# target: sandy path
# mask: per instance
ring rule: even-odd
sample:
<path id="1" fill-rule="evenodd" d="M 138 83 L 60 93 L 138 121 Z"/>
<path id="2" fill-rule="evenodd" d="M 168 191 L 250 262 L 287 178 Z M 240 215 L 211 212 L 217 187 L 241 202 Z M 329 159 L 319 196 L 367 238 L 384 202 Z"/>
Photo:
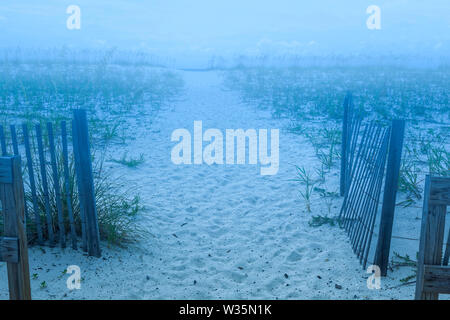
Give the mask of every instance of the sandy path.
<path id="1" fill-rule="evenodd" d="M 318 164 L 312 148 L 303 138 L 280 130 L 280 169 L 276 176 L 260 176 L 257 166 L 194 165 L 176 166 L 171 162 L 170 153 L 174 144 L 170 140 L 172 130 L 184 127 L 193 132 L 193 120 L 203 120 L 203 128 L 260 129 L 283 128 L 284 124 L 279 120 L 272 119 L 269 114 L 242 104 L 234 92 L 223 91 L 220 75 L 215 72 L 181 72 L 186 84 L 185 93 L 181 100 L 160 113 L 149 129 L 144 131 L 127 149 L 131 156 L 145 155 L 146 163 L 135 169 L 112 164 L 141 195 L 147 208 L 144 221 L 153 236 L 137 245 L 124 250 L 105 248 L 103 259 L 90 258 L 69 249 L 62 253 L 60 249 L 46 249 L 44 254 L 38 247 L 30 250 L 31 271 L 39 276 L 32 281 L 34 298 L 147 299 L 246 299 L 319 299 L 410 298 L 413 291 L 411 287 L 389 290 L 368 290 L 366 284 L 367 274 L 362 270 L 349 245 L 343 230 L 326 226 L 314 229 L 308 226 L 311 215 L 305 212 L 304 205 L 298 196 L 298 184 L 288 180 L 295 177 L 294 164 L 312 167 Z M 61 273 L 70 263 L 81 266 L 83 279 L 82 289 L 70 292 L 66 287 L 67 276 Z M 0 297 L 6 298 L 5 266 L 1 266 Z M 313 214 L 326 214 L 324 205 L 315 205 Z M 383 287 L 399 284 L 398 277 L 396 281 L 388 278 Z M 47 283 L 47 288 L 39 288 L 43 280 Z M 331 185 L 331 189 L 337 189 L 337 185 Z"/>

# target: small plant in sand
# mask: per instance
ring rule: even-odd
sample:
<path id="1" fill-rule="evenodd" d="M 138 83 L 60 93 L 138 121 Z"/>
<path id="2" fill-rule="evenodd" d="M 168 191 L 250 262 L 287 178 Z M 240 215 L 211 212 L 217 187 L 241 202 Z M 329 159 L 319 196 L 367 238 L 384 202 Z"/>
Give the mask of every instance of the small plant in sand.
<path id="1" fill-rule="evenodd" d="M 139 158 L 132 158 L 134 157 L 127 158 L 126 153 L 124 153 L 121 159 L 112 159 L 108 161 L 124 165 L 130 168 L 135 168 L 144 163 L 145 161 L 144 155 L 142 154 L 140 154 Z"/>
<path id="2" fill-rule="evenodd" d="M 299 191 L 302 198 L 304 199 L 306 207 L 307 212 L 311 213 L 311 198 L 316 182 L 312 177 L 312 176 L 309 171 L 308 171 L 303 167 L 296 166 L 297 173 L 297 177 L 292 181 L 297 181 L 301 183 L 304 187 L 304 190 Z"/>
<path id="3" fill-rule="evenodd" d="M 319 215 L 315 216 L 312 216 L 311 221 L 308 222 L 309 226 L 314 227 L 319 227 L 324 225 L 328 225 L 334 227 L 338 222 L 338 221 L 337 217 L 331 217 Z"/>
<path id="4" fill-rule="evenodd" d="M 410 275 L 401 279 L 400 278 L 400 282 L 404 285 L 411 284 L 415 282 L 416 281 L 410 281 L 416 278 L 417 274 L 417 261 L 412 260 L 408 254 L 404 255 L 404 256 L 394 251 L 394 255 L 391 259 L 391 264 L 390 262 L 389 268 L 392 270 L 397 269 L 401 267 L 411 267 L 413 272 L 414 273 Z"/>
<path id="5" fill-rule="evenodd" d="M 446 150 L 444 146 L 433 145 L 428 149 L 427 156 L 427 160 L 429 172 L 435 175 L 445 176 L 450 175 L 450 152 Z"/>
<path id="6" fill-rule="evenodd" d="M 330 215 L 332 210 L 332 206 L 334 202 L 334 200 L 338 198 L 339 197 L 339 193 L 335 191 L 333 192 L 328 191 L 325 189 L 317 187 L 315 187 L 314 190 L 315 191 L 319 194 L 322 200 L 323 200 L 327 207 L 328 213 Z"/>
<path id="7" fill-rule="evenodd" d="M 422 196 L 422 189 L 420 185 L 422 181 L 419 178 L 419 169 L 417 165 L 405 159 L 402 163 L 400 171 L 398 189 L 401 192 L 405 193 L 407 197 L 406 200 L 401 203 L 402 206 L 407 207 L 414 204 L 416 200 L 420 200 Z"/>
<path id="8" fill-rule="evenodd" d="M 316 153 L 323 166 L 329 171 L 333 165 L 335 160 L 339 154 L 337 146 L 339 142 L 340 135 L 340 131 L 336 129 L 331 129 L 324 127 L 320 132 L 322 136 L 322 141 L 323 148 Z"/>
<path id="9" fill-rule="evenodd" d="M 327 215 L 321 215 L 313 216 L 308 224 L 313 227 L 318 227 L 324 225 L 336 226 L 339 217 L 331 216 L 332 210 L 332 206 L 335 199 L 339 197 L 339 194 L 336 192 L 330 192 L 323 188 L 318 187 L 314 187 L 314 192 L 319 194 L 322 201 L 326 204 L 327 208 Z"/>
<path id="10" fill-rule="evenodd" d="M 325 169 L 323 163 L 320 167 L 315 170 L 318 177 L 318 182 L 322 184 L 325 183 L 326 179 L 326 175 L 327 171 Z"/>

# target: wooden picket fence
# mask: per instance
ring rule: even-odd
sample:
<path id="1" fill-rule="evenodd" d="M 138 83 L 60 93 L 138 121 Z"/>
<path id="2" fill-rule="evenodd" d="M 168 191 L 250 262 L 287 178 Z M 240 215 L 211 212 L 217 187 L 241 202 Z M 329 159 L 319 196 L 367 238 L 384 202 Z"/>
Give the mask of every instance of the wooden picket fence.
<path id="1" fill-rule="evenodd" d="M 355 110 L 351 93 L 347 93 L 344 103 L 344 115 L 342 133 L 341 158 L 340 191 L 344 198 L 339 218 L 340 224 L 347 231 L 354 251 L 365 269 L 368 262 L 370 249 L 376 221 L 381 194 L 383 193 L 378 239 L 373 264 L 380 267 L 381 275 L 385 276 L 387 273 L 397 190 L 404 136 L 405 126 L 405 120 L 393 120 L 389 126 L 381 125 L 374 122 L 364 122 L 362 118 Z"/>
<path id="2" fill-rule="evenodd" d="M 450 177 L 435 177 L 427 175 L 425 182 L 423 209 L 420 242 L 417 269 L 417 275 L 415 299 L 420 300 L 437 300 L 440 294 L 450 294 L 450 266 L 448 266 L 450 254 L 450 230 L 446 245 L 444 242 L 445 224 L 447 208 L 450 204 Z"/>
<path id="3" fill-rule="evenodd" d="M 51 122 L 46 123 L 46 135 L 40 123 L 35 124 L 34 130 L 29 130 L 27 123 L 21 126 L 21 140 L 15 125 L 10 125 L 10 144 L 6 138 L 6 130 L 0 125 L 0 137 L 1 155 L 6 156 L 10 155 L 9 150 L 16 156 L 20 156 L 21 152 L 25 154 L 24 159 L 26 171 L 23 179 L 27 179 L 28 193 L 32 195 L 25 203 L 25 215 L 28 220 L 26 224 L 37 241 L 41 245 L 47 243 L 51 246 L 55 246 L 58 242 L 61 247 L 66 247 L 67 235 L 70 239 L 72 248 L 77 250 L 78 244 L 78 236 L 81 236 L 81 248 L 92 256 L 101 257 L 99 230 L 95 201 L 95 195 L 89 139 L 87 115 L 85 110 L 74 110 L 72 124 L 72 148 L 70 148 L 67 124 L 65 120 L 61 122 L 59 134 L 55 134 L 56 130 Z M 81 226 L 79 235 L 75 224 L 73 208 L 73 201 L 70 190 L 71 182 L 69 163 L 70 155 L 73 155 Z M 53 220 L 53 216 L 57 217 L 56 229 Z M 56 206 L 51 205 L 51 196 Z M 58 163 L 62 158 L 62 168 Z M 68 225 L 69 232 L 65 231 Z M 56 235 L 54 229 L 58 230 Z M 39 162 L 39 166 L 34 165 Z"/>

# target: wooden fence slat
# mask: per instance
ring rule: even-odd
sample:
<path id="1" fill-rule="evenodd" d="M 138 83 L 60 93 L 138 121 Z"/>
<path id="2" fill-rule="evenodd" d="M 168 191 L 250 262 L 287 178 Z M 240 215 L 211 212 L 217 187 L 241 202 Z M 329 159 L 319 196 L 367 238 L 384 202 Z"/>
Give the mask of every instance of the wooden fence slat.
<path id="1" fill-rule="evenodd" d="M 13 148 L 14 155 L 18 156 L 19 154 L 18 143 L 17 138 L 17 134 L 15 125 L 11 125 L 10 128 L 11 133 L 11 137 Z"/>
<path id="2" fill-rule="evenodd" d="M 48 182 L 46 168 L 46 161 L 43 144 L 42 134 L 42 130 L 40 124 L 36 124 L 35 128 L 37 141 L 39 158 L 41 175 L 44 200 L 45 211 L 47 223 L 47 227 L 48 235 L 50 246 L 54 246 L 55 240 L 53 231 L 52 216 L 49 195 Z"/>
<path id="3" fill-rule="evenodd" d="M 450 182 L 450 178 L 446 177 L 440 177 L 430 176 L 431 181 L 430 182 L 433 187 L 430 191 L 430 197 L 429 199 L 430 205 L 450 205 L 450 187 L 449 189 Z"/>
<path id="4" fill-rule="evenodd" d="M 27 166 L 30 186 L 32 197 L 33 207 L 35 219 L 36 228 L 38 237 L 38 242 L 41 246 L 44 242 L 40 214 L 38 204 L 35 180 L 33 162 L 31 152 L 30 142 L 28 128 L 27 124 L 23 122 L 22 128 L 24 139 L 25 149 L 27 161 Z"/>
<path id="5" fill-rule="evenodd" d="M 449 264 L 450 252 L 450 229 L 449 227 L 448 236 L 447 242 L 445 246 L 445 250 L 443 262 L 443 265 L 446 266 Z"/>
<path id="6" fill-rule="evenodd" d="M 95 200 L 95 193 L 93 179 L 92 164 L 89 141 L 88 125 L 86 111 L 84 110 L 74 110 L 74 122 L 76 130 L 73 135 L 77 137 L 77 147 L 74 151 L 77 156 L 74 161 L 79 161 L 79 165 L 81 176 L 78 176 L 84 196 L 84 204 L 86 224 L 86 231 L 88 243 L 88 249 L 89 255 L 97 257 L 101 256 L 99 231 L 97 214 Z"/>
<path id="7" fill-rule="evenodd" d="M 430 203 L 432 204 L 445 205 L 450 206 L 450 187 L 449 189 L 450 181 L 450 177 L 431 177 L 431 182 L 433 186 L 432 190 L 430 190 Z M 449 264 L 450 252 L 450 228 L 449 228 L 447 241 L 444 247 L 444 252 L 443 265 L 446 266 Z"/>
<path id="8" fill-rule="evenodd" d="M 450 266 L 424 265 L 424 284 L 423 289 L 426 293 L 437 294 L 450 294 Z"/>
<path id="9" fill-rule="evenodd" d="M 53 176 L 53 187 L 55 190 L 55 198 L 57 210 L 59 231 L 59 238 L 61 247 L 65 248 L 66 246 L 65 230 L 63 212 L 61 196 L 61 192 L 59 180 L 59 176 L 58 172 L 56 155 L 55 144 L 53 129 L 52 123 L 48 121 L 47 126 L 47 130 L 49 141 L 50 152 L 51 164 Z"/>
<path id="10" fill-rule="evenodd" d="M 85 196 L 80 177 L 82 176 L 80 165 L 79 152 L 78 154 L 79 144 L 79 139 L 77 131 L 77 127 L 75 121 L 76 120 L 72 120 L 72 131 L 73 147 L 73 151 L 75 163 L 76 178 L 78 193 L 81 224 L 82 240 L 82 247 L 81 245 L 82 250 L 86 252 L 88 251 L 87 238 L 85 210 Z"/>
<path id="11" fill-rule="evenodd" d="M 28 258 L 27 239 L 24 223 L 24 200 L 22 174 L 20 157 L 9 157 L 13 174 L 13 179 L 12 184 L 4 184 L 0 185 L 0 195 L 3 207 L 4 215 L 4 233 L 6 237 L 18 238 L 18 250 L 19 254 L 18 263 L 7 262 L 7 268 L 10 299 L 15 300 L 31 300 L 31 295 Z"/>
<path id="12" fill-rule="evenodd" d="M 374 264 L 379 266 L 382 276 L 386 276 L 388 267 L 393 224 L 396 202 L 396 198 L 400 169 L 405 127 L 405 120 L 392 120 L 391 135 L 389 143 L 389 150 L 387 162 L 387 166 L 382 208 L 379 233 Z"/>
<path id="13" fill-rule="evenodd" d="M 429 193 L 430 193 L 430 180 L 429 176 L 426 176 L 424 188 L 423 208 L 421 223 L 421 229 L 419 247 L 417 266 L 416 283 L 415 299 L 418 300 L 422 299 L 423 286 L 424 268 L 424 259 L 425 261 L 424 253 L 425 247 L 429 245 L 426 242 L 426 234 L 428 231 L 428 225 L 427 227 L 428 219 Z"/>
<path id="14" fill-rule="evenodd" d="M 348 143 L 351 138 L 349 134 L 350 134 L 349 130 L 350 104 L 351 94 L 347 92 L 344 102 L 344 112 L 342 130 L 341 153 L 341 160 L 340 183 L 340 195 L 344 197 L 347 184 L 347 179 L 348 174 L 347 170 L 348 168 L 347 164 L 348 162 L 347 155 Z"/>
<path id="15" fill-rule="evenodd" d="M 19 245 L 18 238 L 14 237 L 0 237 L 0 261 L 3 262 L 9 262 L 18 263 L 19 261 Z"/>
<path id="16" fill-rule="evenodd" d="M 4 129 L 2 125 L 0 125 L 0 144 L 1 148 L 2 156 L 6 156 L 7 154 L 6 141 L 5 136 Z"/>
<path id="17" fill-rule="evenodd" d="M 12 183 L 12 171 L 9 165 L 9 159 L 7 158 L 0 158 L 0 183 Z"/>
<path id="18" fill-rule="evenodd" d="M 72 248 L 77 251 L 77 239 L 74 219 L 73 215 L 72 200 L 70 190 L 70 183 L 69 166 L 68 153 L 67 132 L 67 128 L 66 121 L 61 121 L 62 148 L 63 147 L 62 153 L 64 172 L 65 190 L 68 214 L 70 226 L 72 242 Z"/>
<path id="19" fill-rule="evenodd" d="M 11 139 L 13 148 L 13 152 L 15 156 L 20 156 L 19 151 L 17 138 L 17 134 L 15 125 L 10 125 Z M 25 209 L 25 227 L 27 224 L 27 220 L 29 219 L 29 215 L 27 202 L 26 199 L 24 203 Z M 24 193 L 25 195 L 25 191 L 24 189 Z"/>

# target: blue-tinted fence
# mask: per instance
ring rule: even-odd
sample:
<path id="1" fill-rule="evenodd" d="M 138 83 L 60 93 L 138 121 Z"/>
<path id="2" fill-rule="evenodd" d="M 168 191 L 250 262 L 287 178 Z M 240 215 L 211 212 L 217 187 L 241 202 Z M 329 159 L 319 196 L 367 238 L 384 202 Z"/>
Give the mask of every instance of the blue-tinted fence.
<path id="1" fill-rule="evenodd" d="M 68 124 L 64 120 L 57 126 L 50 122 L 44 125 L 37 123 L 31 127 L 25 123 L 18 127 L 13 124 L 7 129 L 0 125 L 0 140 L 1 154 L 5 156 L 16 155 L 21 157 L 23 161 L 23 174 L 27 196 L 25 200 L 25 213 L 27 220 L 27 231 L 29 238 L 42 245 L 47 244 L 51 246 L 58 244 L 62 247 L 66 247 L 69 240 L 73 249 L 78 249 L 80 236 L 81 240 L 81 249 L 96 257 L 101 256 L 99 231 L 95 201 L 95 196 L 89 140 L 87 116 L 85 110 L 75 110 L 71 126 L 71 137 L 68 131 Z M 71 140 L 72 146 L 68 145 Z"/>
<path id="2" fill-rule="evenodd" d="M 359 113 L 355 111 L 351 93 L 347 93 L 344 104 L 344 112 L 341 154 L 341 175 L 340 188 L 344 199 L 339 218 L 341 226 L 347 231 L 354 251 L 365 269 L 369 259 L 375 225 L 379 211 L 379 205 L 382 192 L 383 196 L 381 204 L 381 215 L 379 225 L 378 240 L 374 257 L 371 263 L 380 267 L 381 275 L 386 275 L 388 266 L 396 197 L 397 193 L 405 126 L 405 120 L 393 120 L 391 124 L 387 126 L 371 121 L 364 121 Z"/>

